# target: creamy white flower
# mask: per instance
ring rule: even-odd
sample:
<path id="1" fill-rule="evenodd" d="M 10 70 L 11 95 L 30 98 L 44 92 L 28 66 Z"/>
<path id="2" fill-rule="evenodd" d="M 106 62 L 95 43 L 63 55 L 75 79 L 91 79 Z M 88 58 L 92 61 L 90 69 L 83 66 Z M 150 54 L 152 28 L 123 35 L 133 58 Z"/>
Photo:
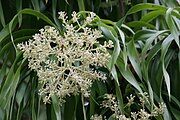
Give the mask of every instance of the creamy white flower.
<path id="1" fill-rule="evenodd" d="M 65 12 L 59 12 L 60 17 L 58 18 L 62 19 L 63 25 L 65 30 L 62 36 L 57 29 L 53 27 L 49 26 L 45 26 L 45 27 L 39 30 L 40 33 L 35 34 L 32 39 L 27 42 L 19 44 L 18 46 L 24 53 L 23 55 L 28 59 L 29 63 L 28 65 L 30 69 L 35 70 L 37 74 L 40 85 L 41 86 L 39 92 L 43 97 L 45 102 L 50 102 L 51 96 L 57 96 L 62 103 L 66 97 L 67 96 L 81 94 L 88 98 L 89 93 L 89 89 L 91 86 L 93 81 L 97 79 L 106 79 L 106 75 L 103 73 L 92 69 L 92 66 L 96 66 L 105 67 L 110 58 L 110 54 L 108 52 L 106 48 L 108 46 L 107 43 L 102 45 L 98 42 L 98 38 L 102 37 L 101 31 L 87 27 L 87 22 L 82 20 L 81 24 L 75 23 L 69 23 Z M 74 22 L 77 22 L 78 17 L 75 11 L 72 15 Z M 90 12 L 90 18 L 93 19 L 96 15 Z"/>
<path id="2" fill-rule="evenodd" d="M 72 19 L 73 22 L 77 22 L 79 18 L 79 17 L 75 11 L 73 11 L 72 15 L 71 13 Z"/>
<path id="3" fill-rule="evenodd" d="M 142 94 L 139 94 L 142 96 L 139 96 L 140 104 L 141 109 L 136 111 L 137 112 L 131 112 L 131 116 L 127 117 L 123 114 L 120 112 L 119 103 L 117 101 L 115 96 L 111 94 L 106 94 L 105 100 L 102 102 L 102 106 L 108 108 L 110 108 L 112 112 L 114 112 L 113 116 L 118 120 L 150 120 L 150 118 L 160 115 L 164 113 L 165 105 L 164 103 L 159 103 L 159 107 L 158 108 L 155 104 L 153 107 L 153 111 L 152 112 L 148 112 L 145 108 L 144 104 L 147 103 L 149 103 L 148 99 L 148 95 L 146 92 Z M 128 106 L 131 107 L 129 106 L 133 103 L 135 96 L 130 95 L 130 97 L 127 97 L 128 101 L 127 105 L 124 107 Z M 143 96 L 145 97 L 142 97 Z"/>

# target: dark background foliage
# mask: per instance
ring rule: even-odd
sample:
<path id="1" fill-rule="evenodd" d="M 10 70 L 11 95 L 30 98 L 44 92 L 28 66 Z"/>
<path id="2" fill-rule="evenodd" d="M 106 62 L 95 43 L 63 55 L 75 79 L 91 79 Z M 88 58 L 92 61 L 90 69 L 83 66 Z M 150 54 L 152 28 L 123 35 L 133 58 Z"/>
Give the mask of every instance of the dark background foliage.
<path id="1" fill-rule="evenodd" d="M 85 101 L 89 103 L 86 107 L 87 120 L 94 114 L 101 114 L 108 117 L 112 115 L 111 110 L 99 108 L 105 93 L 114 93 L 121 105 L 120 107 L 124 114 L 129 115 L 129 110 L 122 108 L 127 102 L 126 97 L 131 94 L 136 95 L 141 91 L 149 93 L 151 102 L 156 104 L 162 101 L 166 103 L 167 108 L 163 116 L 160 116 L 153 119 L 180 120 L 180 96 L 179 92 L 180 78 L 180 50 L 179 41 L 180 21 L 179 6 L 180 2 L 177 0 L 25 0 L 0 0 L 0 84 L 0 120 L 51 120 L 74 120 L 75 118 L 78 120 L 83 120 L 83 112 L 80 96 L 74 96 L 67 98 L 66 103 L 61 107 L 58 106 L 58 101 L 54 101 L 50 104 L 43 105 L 41 98 L 38 94 L 38 83 L 36 73 L 27 67 L 27 60 L 23 59 L 22 53 L 16 50 L 14 46 L 18 43 L 26 41 L 31 38 L 33 34 L 37 33 L 39 29 L 47 25 L 52 25 L 61 30 L 61 22 L 59 21 L 57 12 L 62 11 L 66 11 L 69 17 L 73 11 L 94 11 L 101 19 L 102 24 L 98 25 L 98 28 L 103 31 L 104 36 L 107 40 L 111 39 L 114 43 L 116 47 L 110 51 L 114 60 L 111 61 L 113 69 L 109 71 L 106 69 L 102 69 L 109 74 L 108 80 L 104 83 L 99 81 L 94 83 L 91 89 L 91 96 Z M 137 110 L 136 105 L 131 108 L 131 110 Z M 118 32 L 120 28 L 122 32 Z"/>

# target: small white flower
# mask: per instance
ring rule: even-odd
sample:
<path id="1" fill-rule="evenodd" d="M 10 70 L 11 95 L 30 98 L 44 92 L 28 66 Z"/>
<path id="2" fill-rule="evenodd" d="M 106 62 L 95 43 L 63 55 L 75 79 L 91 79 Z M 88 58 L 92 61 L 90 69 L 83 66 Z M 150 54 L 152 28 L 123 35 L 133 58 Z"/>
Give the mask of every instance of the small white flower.
<path id="1" fill-rule="evenodd" d="M 91 23 L 94 19 L 96 15 L 95 13 L 91 12 L 90 11 L 90 15 L 86 17 L 86 21 L 84 21 L 88 24 Z"/>
<path id="2" fill-rule="evenodd" d="M 74 10 L 73 13 L 70 15 L 72 16 L 72 20 L 73 22 L 77 22 L 79 18 L 77 15 L 77 14 Z"/>
<path id="3" fill-rule="evenodd" d="M 66 21 L 68 17 L 67 17 L 65 12 L 61 11 L 59 13 L 58 11 L 59 17 L 59 19 L 63 20 L 64 23 Z"/>
<path id="4" fill-rule="evenodd" d="M 135 97 L 134 95 L 133 97 L 131 93 L 130 97 L 127 97 L 128 101 L 128 104 L 126 105 L 130 106 L 134 103 L 134 99 Z"/>

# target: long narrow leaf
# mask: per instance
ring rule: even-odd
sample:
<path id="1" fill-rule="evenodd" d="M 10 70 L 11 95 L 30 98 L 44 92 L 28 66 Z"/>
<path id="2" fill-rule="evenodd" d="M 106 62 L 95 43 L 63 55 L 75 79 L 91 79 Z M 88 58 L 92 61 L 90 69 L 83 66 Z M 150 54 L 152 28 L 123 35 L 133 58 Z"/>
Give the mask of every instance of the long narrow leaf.
<path id="1" fill-rule="evenodd" d="M 138 54 L 136 48 L 135 49 L 135 45 L 132 39 L 127 45 L 128 55 L 130 61 L 132 66 L 133 66 L 134 69 L 140 79 L 142 80 L 142 75 L 140 66 L 140 62 L 138 58 Z"/>
<path id="2" fill-rule="evenodd" d="M 172 34 L 170 35 L 164 40 L 162 44 L 161 55 L 162 66 L 164 78 L 165 78 L 165 82 L 167 87 L 169 98 L 170 100 L 170 78 L 168 72 L 166 70 L 164 60 L 165 56 L 170 45 L 173 40 L 173 38 Z"/>
<path id="3" fill-rule="evenodd" d="M 103 32 L 103 33 L 106 37 L 111 39 L 111 41 L 112 39 L 115 45 L 114 46 L 114 50 L 110 61 L 108 66 L 111 71 L 113 67 L 116 62 L 117 59 L 119 55 L 121 48 L 120 50 L 119 40 L 113 35 L 111 31 L 110 31 L 106 28 L 101 26 L 100 28 Z"/>
<path id="4" fill-rule="evenodd" d="M 1 23 L 3 26 L 4 28 L 6 24 L 5 21 L 3 10 L 1 2 L 1 0 L 0 1 L 0 17 Z"/>
<path id="5" fill-rule="evenodd" d="M 148 13 L 143 16 L 142 15 L 141 21 L 147 22 L 151 22 L 154 18 L 155 19 L 160 15 L 166 14 L 165 13 L 165 11 L 161 10 L 155 10 L 157 11 L 153 11 Z"/>
<path id="6" fill-rule="evenodd" d="M 125 65 L 121 59 L 119 58 L 121 57 L 119 57 L 116 64 L 122 75 L 130 84 L 136 88 L 139 92 L 143 94 L 143 92 L 140 86 L 139 85 L 139 84 L 129 69 L 128 67 L 125 71 L 124 67 L 125 69 L 124 65 L 125 67 Z"/>
<path id="7" fill-rule="evenodd" d="M 170 30 L 172 33 L 177 44 L 180 50 L 179 34 L 179 32 L 176 27 L 172 17 L 172 13 L 171 13 L 173 10 L 173 8 L 169 8 L 166 12 L 166 17 L 165 18 L 168 25 L 170 29 Z"/>
<path id="8" fill-rule="evenodd" d="M 127 15 L 128 15 L 141 11 L 146 9 L 149 10 L 161 10 L 165 11 L 166 9 L 166 8 L 160 5 L 153 4 L 149 3 L 141 3 L 143 4 L 138 4 L 132 7 L 127 13 Z"/>
<path id="9" fill-rule="evenodd" d="M 146 43 L 142 51 L 142 55 L 146 55 L 145 54 L 151 45 L 151 44 L 155 39 L 156 38 L 160 35 L 164 33 L 168 32 L 168 30 L 161 30 L 163 31 L 158 31 L 152 36 L 146 40 Z"/>

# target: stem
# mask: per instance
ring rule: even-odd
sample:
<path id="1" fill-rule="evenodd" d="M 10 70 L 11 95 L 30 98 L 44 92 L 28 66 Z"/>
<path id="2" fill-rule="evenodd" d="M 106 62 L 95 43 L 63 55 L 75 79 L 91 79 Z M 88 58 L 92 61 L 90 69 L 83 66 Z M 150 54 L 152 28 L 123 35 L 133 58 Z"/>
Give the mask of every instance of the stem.
<path id="1" fill-rule="evenodd" d="M 87 120 L 86 116 L 86 112 L 84 104 L 84 97 L 85 96 L 81 95 L 81 98 L 83 109 L 84 120 Z"/>
<path id="2" fill-rule="evenodd" d="M 124 0 L 119 0 L 119 5 L 120 15 L 122 18 L 125 14 L 125 9 Z"/>
<path id="3" fill-rule="evenodd" d="M 20 108 L 18 108 L 17 116 L 16 120 L 19 120 L 20 110 Z M 20 107 L 20 106 L 19 105 L 19 107 Z"/>
<path id="4" fill-rule="evenodd" d="M 14 94 L 11 101 L 10 106 L 10 113 L 8 118 L 11 119 L 12 119 L 13 109 L 14 104 L 15 94 Z"/>
<path id="5" fill-rule="evenodd" d="M 79 8 L 79 11 L 85 11 L 84 0 L 77 0 Z"/>

